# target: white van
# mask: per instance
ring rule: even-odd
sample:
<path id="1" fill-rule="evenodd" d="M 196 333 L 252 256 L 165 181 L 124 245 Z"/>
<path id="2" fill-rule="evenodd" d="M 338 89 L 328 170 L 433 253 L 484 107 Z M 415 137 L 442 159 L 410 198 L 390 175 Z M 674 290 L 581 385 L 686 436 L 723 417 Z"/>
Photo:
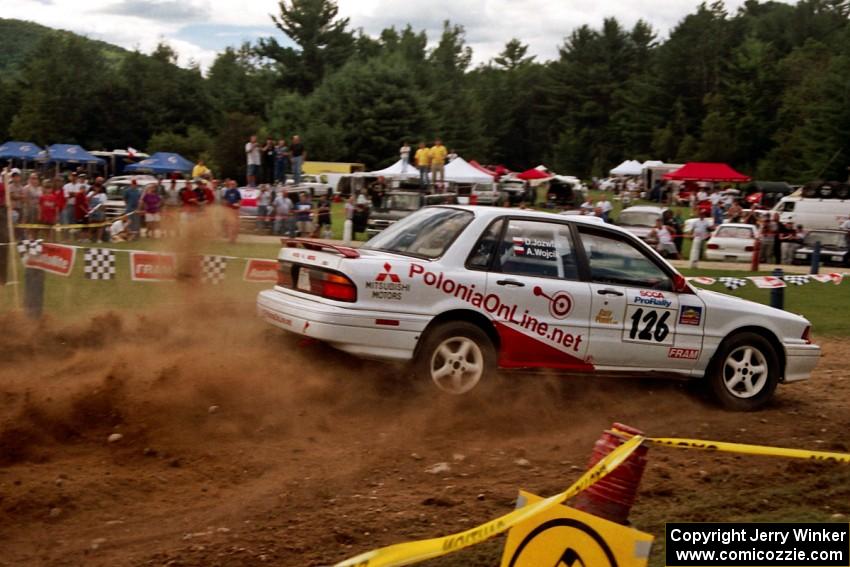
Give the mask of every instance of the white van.
<path id="1" fill-rule="evenodd" d="M 837 229 L 842 222 L 850 217 L 850 199 L 832 199 L 806 198 L 794 195 L 784 197 L 773 207 L 772 212 L 779 213 L 781 223 L 791 222 L 797 225 L 802 225 L 806 230 L 821 229 Z"/>

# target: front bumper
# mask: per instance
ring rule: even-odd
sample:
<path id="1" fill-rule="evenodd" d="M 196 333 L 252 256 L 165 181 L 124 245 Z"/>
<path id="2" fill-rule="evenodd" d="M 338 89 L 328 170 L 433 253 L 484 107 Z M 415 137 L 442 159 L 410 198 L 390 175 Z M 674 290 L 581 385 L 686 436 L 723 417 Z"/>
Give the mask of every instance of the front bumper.
<path id="1" fill-rule="evenodd" d="M 401 362 L 411 360 L 420 335 L 430 321 L 429 317 L 391 312 L 360 310 L 309 299 L 293 292 L 272 289 L 260 292 L 257 299 L 257 314 L 268 323 L 294 333 L 326 342 L 339 349 L 354 355 L 370 359 Z M 386 322 L 395 322 L 390 326 Z"/>
<path id="2" fill-rule="evenodd" d="M 790 382 L 808 379 L 816 366 L 821 355 L 821 349 L 818 345 L 810 344 L 785 344 L 786 363 L 783 381 L 787 383 Z"/>

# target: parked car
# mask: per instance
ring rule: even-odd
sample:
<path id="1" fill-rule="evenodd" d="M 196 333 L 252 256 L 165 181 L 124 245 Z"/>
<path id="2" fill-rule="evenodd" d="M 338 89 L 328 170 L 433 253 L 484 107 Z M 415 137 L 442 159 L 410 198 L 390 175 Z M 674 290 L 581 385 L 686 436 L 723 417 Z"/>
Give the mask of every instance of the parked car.
<path id="1" fill-rule="evenodd" d="M 824 229 L 837 229 L 843 220 L 850 218 L 850 199 L 828 198 L 807 198 L 796 195 L 791 195 L 782 198 L 774 207 L 771 212 L 779 214 L 781 223 L 790 223 L 803 225 L 807 230 Z"/>
<path id="2" fill-rule="evenodd" d="M 427 194 L 422 192 L 408 191 L 390 191 L 384 196 L 381 208 L 373 208 L 369 216 L 366 226 L 366 232 L 369 238 L 379 233 L 396 222 L 425 206 L 451 202 L 455 198 L 454 194 L 447 193 L 441 194 Z"/>
<path id="3" fill-rule="evenodd" d="M 529 195 L 528 193 L 529 189 L 526 183 L 522 180 L 510 177 L 504 177 L 497 183 L 498 191 L 502 193 L 510 205 L 514 206 L 528 199 Z"/>
<path id="4" fill-rule="evenodd" d="M 820 260 L 824 264 L 840 266 L 850 266 L 850 252 L 848 248 L 847 234 L 841 230 L 813 230 L 808 232 L 804 238 L 802 245 L 796 252 L 793 260 L 795 264 L 811 264 L 811 257 L 814 251 L 815 243 L 819 241 L 821 243 Z"/>
<path id="5" fill-rule="evenodd" d="M 749 411 L 767 404 L 778 385 L 808 378 L 820 355 L 820 347 L 811 343 L 810 324 L 803 316 L 693 286 L 649 246 L 625 230 L 576 216 L 488 207 L 438 206 L 419 209 L 356 249 L 312 241 L 291 241 L 279 251 L 278 285 L 257 295 L 257 314 L 273 326 L 315 339 L 362 358 L 409 363 L 412 375 L 448 393 L 463 394 L 490 378 L 497 369 L 547 368 L 582 375 L 665 376 L 670 378 L 703 380 L 723 407 Z"/>
<path id="6" fill-rule="evenodd" d="M 705 252 L 706 260 L 739 261 L 751 261 L 758 236 L 758 229 L 754 225 L 742 223 L 725 223 L 718 226 L 708 240 Z"/>
<path id="7" fill-rule="evenodd" d="M 625 230 L 638 237 L 644 240 L 648 237 L 650 232 L 656 226 L 656 221 L 662 219 L 664 213 L 667 209 L 664 207 L 639 205 L 641 206 L 633 206 L 622 210 L 616 220 L 616 224 Z"/>
<path id="8" fill-rule="evenodd" d="M 332 184 L 325 179 L 323 182 L 319 175 L 301 175 L 301 182 L 296 186 L 293 179 L 289 178 L 283 188 L 289 191 L 296 189 L 308 189 L 313 197 L 328 196 L 329 198 L 333 197 L 334 188 Z"/>

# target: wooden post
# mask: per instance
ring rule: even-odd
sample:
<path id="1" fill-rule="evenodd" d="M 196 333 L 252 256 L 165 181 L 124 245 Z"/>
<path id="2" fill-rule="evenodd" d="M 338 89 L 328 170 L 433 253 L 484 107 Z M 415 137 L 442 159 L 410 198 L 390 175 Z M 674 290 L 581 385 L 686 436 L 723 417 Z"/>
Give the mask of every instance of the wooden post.
<path id="1" fill-rule="evenodd" d="M 11 282 L 13 289 L 13 308 L 17 310 L 20 306 L 20 298 L 18 274 L 17 242 L 15 236 L 14 229 L 12 204 L 10 188 L 10 173 L 8 168 L 4 168 L 3 173 L 3 182 L 5 190 L 5 200 L 8 241 L 7 245 L 9 248 L 6 255 L 11 259 Z"/>

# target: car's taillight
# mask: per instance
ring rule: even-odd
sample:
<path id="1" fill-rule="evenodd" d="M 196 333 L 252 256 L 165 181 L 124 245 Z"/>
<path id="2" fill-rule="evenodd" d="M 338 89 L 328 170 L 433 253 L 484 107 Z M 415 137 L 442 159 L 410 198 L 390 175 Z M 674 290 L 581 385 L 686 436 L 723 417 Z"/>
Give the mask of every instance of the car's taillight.
<path id="1" fill-rule="evenodd" d="M 312 268 L 305 266 L 301 266 L 298 278 L 299 284 L 298 289 L 302 291 L 307 291 L 302 287 L 301 282 L 309 278 L 309 293 L 333 300 L 347 302 L 356 302 L 357 298 L 357 290 L 355 285 L 349 278 L 342 274 L 321 269 Z"/>
<path id="2" fill-rule="evenodd" d="M 746 246 L 745 249 L 746 252 L 752 252 L 754 250 L 754 246 Z"/>
<path id="3" fill-rule="evenodd" d="M 719 249 L 719 245 L 715 244 L 709 244 L 708 243 L 707 248 L 710 249 L 714 250 Z"/>
<path id="4" fill-rule="evenodd" d="M 293 265 L 291 262 L 283 261 L 279 261 L 277 276 L 277 285 L 291 289 L 293 288 L 293 279 L 292 275 L 293 269 Z"/>
<path id="5" fill-rule="evenodd" d="M 811 326 L 807 326 L 804 331 L 801 337 L 801 339 L 805 341 L 808 345 L 812 343 L 811 336 Z"/>

